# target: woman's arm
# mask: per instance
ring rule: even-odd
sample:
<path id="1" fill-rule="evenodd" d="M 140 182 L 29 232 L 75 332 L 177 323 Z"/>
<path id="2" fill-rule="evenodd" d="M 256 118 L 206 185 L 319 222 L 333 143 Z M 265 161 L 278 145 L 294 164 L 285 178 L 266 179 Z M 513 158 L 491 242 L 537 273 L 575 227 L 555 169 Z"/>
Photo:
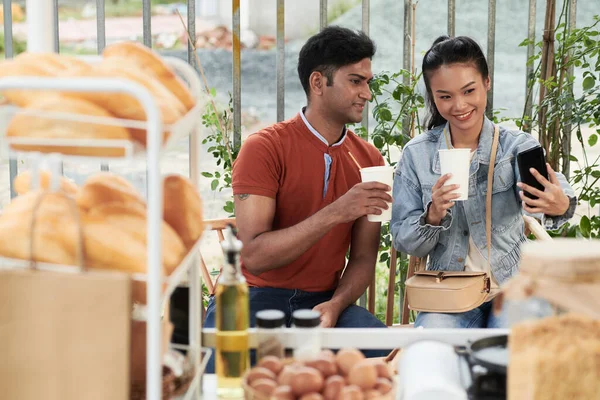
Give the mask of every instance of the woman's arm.
<path id="1" fill-rule="evenodd" d="M 451 210 L 443 217 L 438 226 L 431 225 L 426 222 L 427 212 L 431 202 L 424 206 L 421 186 L 412 166 L 412 158 L 409 147 L 405 147 L 397 168 L 394 180 L 392 219 L 390 225 L 394 246 L 398 250 L 419 257 L 423 257 L 429 254 L 438 243 L 440 233 L 450 228 L 452 220 Z"/>

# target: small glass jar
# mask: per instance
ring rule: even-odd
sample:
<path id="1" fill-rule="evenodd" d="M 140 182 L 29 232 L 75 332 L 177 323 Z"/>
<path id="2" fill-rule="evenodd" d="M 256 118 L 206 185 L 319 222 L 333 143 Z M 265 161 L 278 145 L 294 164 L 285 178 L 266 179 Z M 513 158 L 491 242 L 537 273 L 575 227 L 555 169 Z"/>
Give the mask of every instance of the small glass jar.
<path id="1" fill-rule="evenodd" d="M 285 327 L 285 314 L 279 310 L 269 309 L 271 310 L 263 310 L 256 313 L 257 341 L 258 339 L 257 350 L 257 361 L 259 361 L 266 356 L 275 356 L 283 359 L 285 350 L 283 343 L 283 330 Z"/>
<path id="2" fill-rule="evenodd" d="M 321 314 L 317 311 L 306 309 L 294 311 L 292 315 L 292 327 L 298 330 L 295 336 L 294 358 L 298 360 L 304 360 L 313 358 L 317 356 L 321 350 L 321 343 L 320 320 Z"/>

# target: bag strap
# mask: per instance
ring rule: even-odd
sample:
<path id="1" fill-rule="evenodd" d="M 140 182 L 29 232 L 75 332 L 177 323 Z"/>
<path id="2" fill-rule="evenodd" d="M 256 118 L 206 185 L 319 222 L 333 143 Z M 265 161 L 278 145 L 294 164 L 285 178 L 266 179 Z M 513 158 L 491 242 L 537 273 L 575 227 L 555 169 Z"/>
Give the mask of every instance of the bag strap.
<path id="1" fill-rule="evenodd" d="M 492 193 L 494 172 L 495 162 L 497 150 L 499 139 L 499 129 L 498 125 L 495 125 L 493 140 L 488 171 L 488 179 L 486 199 L 486 233 L 488 252 L 488 262 L 491 272 L 491 227 Z"/>

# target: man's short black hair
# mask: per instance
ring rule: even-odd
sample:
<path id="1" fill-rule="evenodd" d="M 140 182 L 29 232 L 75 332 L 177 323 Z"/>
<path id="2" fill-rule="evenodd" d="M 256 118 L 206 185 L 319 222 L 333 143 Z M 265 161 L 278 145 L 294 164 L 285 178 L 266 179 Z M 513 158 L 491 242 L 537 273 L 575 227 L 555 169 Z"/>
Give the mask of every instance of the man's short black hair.
<path id="1" fill-rule="evenodd" d="M 325 28 L 319 33 L 309 38 L 299 53 L 298 68 L 298 72 L 301 83 L 306 94 L 308 96 L 310 92 L 309 78 L 313 72 L 318 71 L 326 77 L 328 86 L 333 85 L 333 75 L 337 69 L 344 66 L 354 64 L 366 58 L 372 59 L 376 51 L 376 47 L 374 43 L 365 33 L 337 26 L 331 26 Z"/>

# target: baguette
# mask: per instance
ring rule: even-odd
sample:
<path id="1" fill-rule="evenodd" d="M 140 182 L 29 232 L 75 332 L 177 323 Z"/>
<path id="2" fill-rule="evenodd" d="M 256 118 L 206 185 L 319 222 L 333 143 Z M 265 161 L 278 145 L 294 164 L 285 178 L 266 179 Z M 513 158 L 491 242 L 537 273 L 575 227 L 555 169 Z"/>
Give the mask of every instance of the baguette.
<path id="1" fill-rule="evenodd" d="M 44 139 L 101 139 L 130 140 L 129 130 L 121 126 L 103 125 L 83 121 L 61 120 L 40 115 L 33 117 L 20 110 L 10 121 L 7 128 L 7 137 L 22 137 Z M 45 95 L 29 104 L 27 108 L 49 112 L 68 113 L 107 118 L 113 117 L 108 112 L 94 104 L 85 100 L 57 95 Z M 17 150 L 48 152 L 58 152 L 64 154 L 87 156 L 99 156 L 116 157 L 125 155 L 125 149 L 121 147 L 85 147 L 61 145 L 45 145 L 11 144 L 11 147 Z"/>
<path id="2" fill-rule="evenodd" d="M 90 69 L 83 69 L 71 70 L 69 75 L 75 77 L 110 78 L 120 78 L 136 83 L 148 90 L 153 97 L 161 113 L 163 124 L 173 124 L 183 116 L 185 112 L 184 107 L 178 99 L 156 79 L 131 63 L 127 59 L 109 58 Z M 126 93 L 110 92 L 73 92 L 65 95 L 77 98 L 82 98 L 95 104 L 107 110 L 112 114 L 119 118 L 141 121 L 146 121 L 146 114 L 144 108 L 136 98 Z M 130 135 L 136 140 L 145 146 L 147 133 L 145 129 L 130 128 Z M 169 136 L 165 133 L 164 140 Z"/>
<path id="3" fill-rule="evenodd" d="M 134 64 L 146 72 L 148 72 L 157 77 L 160 82 L 175 95 L 184 106 L 186 111 L 192 109 L 195 104 L 195 100 L 183 81 L 172 71 L 170 67 L 163 62 L 158 54 L 147 47 L 137 42 L 120 42 L 107 46 L 102 53 L 105 58 L 110 58 L 115 57 L 125 59 Z"/>
<path id="4" fill-rule="evenodd" d="M 75 57 L 62 55 L 55 53 L 35 53 L 23 52 L 14 59 L 22 65 L 34 65 L 44 69 L 51 76 L 57 76 L 71 69 L 86 69 L 91 68 L 90 64 Z"/>
<path id="5" fill-rule="evenodd" d="M 187 179 L 179 175 L 169 175 L 164 178 L 163 189 L 163 218 L 179 235 L 188 250 L 192 247 L 201 236 L 204 229 L 202 201 L 198 193 L 192 183 Z"/>
<path id="6" fill-rule="evenodd" d="M 132 184 L 124 178 L 115 174 L 108 172 L 102 172 L 91 176 L 88 178 L 78 192 L 76 199 L 77 204 L 84 210 L 88 210 L 99 205 L 114 202 L 133 204 L 146 208 L 145 201 Z"/>
<path id="7" fill-rule="evenodd" d="M 147 223 L 145 206 L 144 208 L 137 203 L 131 203 L 113 202 L 101 204 L 89 210 L 89 217 L 97 217 L 105 222 L 114 226 L 127 233 L 147 246 Z M 179 264 L 185 255 L 186 249 L 181 239 L 177 234 L 167 223 L 163 221 L 161 233 L 162 233 L 162 258 L 165 271 L 167 275 L 171 274 Z"/>
<path id="8" fill-rule="evenodd" d="M 42 65 L 35 63 L 22 63 L 15 59 L 0 61 L 0 78 L 19 76 L 36 77 L 49 77 L 53 76 L 53 73 Z M 38 97 L 48 95 L 49 91 L 33 90 L 9 89 L 11 90 L 3 90 L 2 94 L 8 102 L 19 107 L 26 107 L 36 100 Z"/>

